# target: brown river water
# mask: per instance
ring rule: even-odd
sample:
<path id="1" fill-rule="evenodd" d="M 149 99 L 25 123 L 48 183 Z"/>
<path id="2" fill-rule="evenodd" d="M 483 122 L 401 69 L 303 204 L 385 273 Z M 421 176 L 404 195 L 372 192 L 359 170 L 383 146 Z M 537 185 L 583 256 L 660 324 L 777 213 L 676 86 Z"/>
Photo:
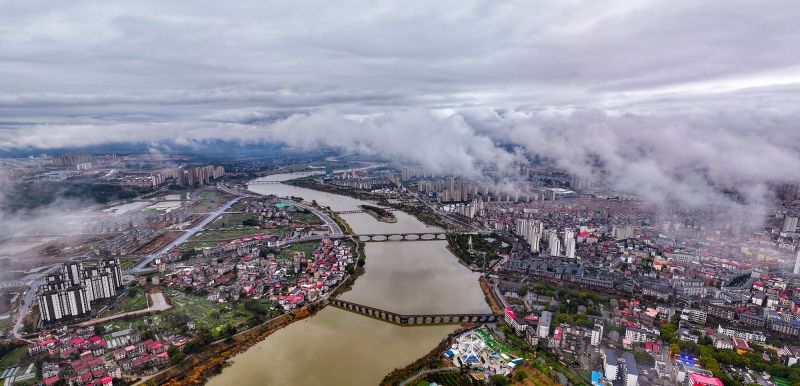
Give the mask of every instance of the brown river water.
<path id="1" fill-rule="evenodd" d="M 212 386 L 233 385 L 340 385 L 344 386 L 377 385 L 384 376 L 396 368 L 401 368 L 427 353 L 458 326 L 402 327 L 331 307 L 327 307 L 317 314 L 280 330 L 232 359 L 232 363 L 207 383 Z M 392 241 L 366 244 L 366 273 L 358 278 L 352 290 L 342 295 L 341 299 L 400 313 L 467 313 L 490 312 L 478 283 L 478 275 L 465 268 L 446 248 L 446 241 Z M 330 206 L 334 211 L 357 210 L 359 204 L 370 204 L 362 200 L 281 184 L 250 185 L 251 190 L 258 193 L 302 197 L 307 201 L 316 200 L 321 206 Z M 342 215 L 356 233 L 415 232 L 432 229 L 406 213 L 395 212 L 398 221 L 394 223 L 379 222 L 367 214 Z M 282 174 L 262 178 L 267 180 L 280 181 L 295 178 L 302 174 Z"/>

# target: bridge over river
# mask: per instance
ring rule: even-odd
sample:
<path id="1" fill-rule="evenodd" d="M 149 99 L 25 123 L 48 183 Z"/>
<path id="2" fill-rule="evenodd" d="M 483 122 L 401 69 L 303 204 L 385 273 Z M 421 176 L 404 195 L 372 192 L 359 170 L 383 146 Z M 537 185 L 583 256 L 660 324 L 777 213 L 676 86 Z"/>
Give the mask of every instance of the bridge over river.
<path id="1" fill-rule="evenodd" d="M 403 315 L 373 307 L 368 306 L 337 299 L 329 299 L 328 304 L 341 309 L 382 320 L 391 323 L 410 326 L 452 324 L 458 324 L 471 322 L 480 323 L 488 323 L 500 320 L 501 316 L 496 314 L 489 313 L 469 314 L 460 314 L 456 313 L 448 314 L 423 314 Z"/>
<path id="2" fill-rule="evenodd" d="M 447 235 L 460 234 L 479 234 L 478 232 L 462 231 L 454 231 L 432 230 L 425 232 L 413 232 L 373 234 L 357 234 L 353 236 L 364 242 L 406 241 L 420 241 L 447 240 Z"/>

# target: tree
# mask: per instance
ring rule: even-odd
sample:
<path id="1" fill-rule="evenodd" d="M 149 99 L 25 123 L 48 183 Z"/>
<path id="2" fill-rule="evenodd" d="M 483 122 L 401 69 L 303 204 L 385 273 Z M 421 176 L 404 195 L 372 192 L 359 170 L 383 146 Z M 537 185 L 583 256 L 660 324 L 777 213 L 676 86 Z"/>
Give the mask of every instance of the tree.
<path id="1" fill-rule="evenodd" d="M 234 326 L 230 324 L 226 324 L 223 329 L 221 335 L 229 339 L 233 337 L 236 333 L 238 329 Z"/>
<path id="2" fill-rule="evenodd" d="M 167 351 L 169 355 L 172 364 L 177 364 L 181 362 L 186 358 L 186 354 L 177 347 L 175 346 L 171 346 Z"/>
<path id="3" fill-rule="evenodd" d="M 509 379 L 505 376 L 501 375 L 495 375 L 491 377 L 491 384 L 495 386 L 506 386 L 510 384 L 510 383 Z"/>
<path id="4" fill-rule="evenodd" d="M 526 378 L 527 380 L 528 375 L 526 372 L 520 370 L 516 372 L 515 371 L 513 378 L 516 381 L 514 382 L 522 383 Z"/>
<path id="5" fill-rule="evenodd" d="M 269 313 L 269 311 L 266 305 L 258 300 L 250 299 L 245 302 L 244 307 L 247 311 L 249 311 L 257 315 L 265 315 Z"/>
<path id="6" fill-rule="evenodd" d="M 104 326 L 100 325 L 95 325 L 94 327 L 94 331 L 96 335 L 104 335 L 106 330 Z"/>
<path id="7" fill-rule="evenodd" d="M 196 338 L 190 341 L 185 345 L 184 352 L 187 354 L 191 354 L 197 352 L 203 351 L 213 340 L 213 336 L 210 331 L 206 328 L 202 328 Z"/>

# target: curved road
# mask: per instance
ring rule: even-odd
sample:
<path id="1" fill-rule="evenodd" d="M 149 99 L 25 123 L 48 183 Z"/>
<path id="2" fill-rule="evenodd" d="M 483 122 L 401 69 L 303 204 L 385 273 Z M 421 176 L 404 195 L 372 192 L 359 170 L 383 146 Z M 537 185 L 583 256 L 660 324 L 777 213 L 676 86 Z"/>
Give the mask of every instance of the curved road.
<path id="1" fill-rule="evenodd" d="M 149 263 L 160 255 L 169 251 L 181 244 L 185 242 L 194 235 L 200 231 L 212 221 L 221 215 L 239 201 L 248 196 L 238 195 L 214 211 L 210 213 L 201 221 L 191 228 L 185 231 L 178 237 L 155 253 L 146 256 L 129 271 L 125 273 L 134 274 L 142 272 Z"/>
<path id="2" fill-rule="evenodd" d="M 185 231 L 178 237 L 155 253 L 146 256 L 130 270 L 125 270 L 123 274 L 138 274 L 148 270 L 147 265 L 160 255 L 169 251 L 186 241 L 228 210 L 240 200 L 255 195 L 245 194 L 228 188 L 223 182 L 219 182 L 216 187 L 226 193 L 236 196 L 209 214 L 201 221 L 191 228 Z M 61 266 L 56 265 L 43 272 L 39 278 L 32 281 L 29 289 L 25 292 L 22 303 L 19 308 L 16 320 L 9 334 L 10 339 L 19 338 L 18 334 L 30 309 L 40 286 L 44 284 L 46 275 Z M 331 228 L 331 234 L 327 236 L 309 236 L 293 240 L 286 240 L 285 243 L 319 240 L 325 237 L 342 238 L 344 233 L 337 223 L 326 214 L 318 209 L 302 203 L 297 203 L 298 206 L 308 210 L 323 220 Z"/>

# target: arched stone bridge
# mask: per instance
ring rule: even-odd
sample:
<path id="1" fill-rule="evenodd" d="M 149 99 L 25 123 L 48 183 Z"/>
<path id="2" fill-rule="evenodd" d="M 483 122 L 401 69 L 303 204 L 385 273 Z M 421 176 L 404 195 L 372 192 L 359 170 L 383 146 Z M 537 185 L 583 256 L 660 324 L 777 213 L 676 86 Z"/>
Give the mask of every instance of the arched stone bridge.
<path id="1" fill-rule="evenodd" d="M 484 234 L 484 233 L 466 229 L 453 229 L 451 230 L 433 230 L 426 232 L 387 233 L 383 234 L 355 234 L 353 236 L 364 242 L 404 241 L 421 241 L 442 240 L 446 240 L 447 235 L 456 234 Z"/>
<path id="2" fill-rule="evenodd" d="M 391 323 L 410 326 L 423 325 L 454 324 L 458 324 L 471 322 L 478 323 L 490 323 L 500 320 L 501 316 L 496 314 L 426 314 L 404 315 L 368 306 L 358 304 L 337 299 L 331 299 L 327 302 L 335 307 L 352 312 L 371 317 Z"/>
<path id="3" fill-rule="evenodd" d="M 430 231 L 432 232 L 404 233 L 374 234 L 361 234 L 355 235 L 360 241 L 367 242 L 401 241 L 422 241 L 445 240 L 449 232 L 437 231 Z"/>

